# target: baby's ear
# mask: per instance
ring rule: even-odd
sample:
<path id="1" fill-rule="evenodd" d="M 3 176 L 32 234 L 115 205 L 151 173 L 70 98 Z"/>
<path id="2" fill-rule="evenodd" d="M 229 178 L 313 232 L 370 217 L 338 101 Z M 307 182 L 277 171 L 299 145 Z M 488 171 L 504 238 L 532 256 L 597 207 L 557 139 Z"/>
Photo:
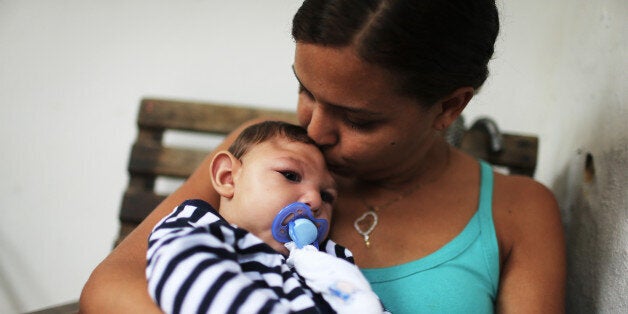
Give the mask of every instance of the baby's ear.
<path id="1" fill-rule="evenodd" d="M 210 176 L 215 190 L 223 197 L 228 198 L 232 198 L 235 190 L 234 177 L 234 173 L 239 165 L 239 160 L 227 151 L 219 151 L 214 157 L 210 166 Z"/>

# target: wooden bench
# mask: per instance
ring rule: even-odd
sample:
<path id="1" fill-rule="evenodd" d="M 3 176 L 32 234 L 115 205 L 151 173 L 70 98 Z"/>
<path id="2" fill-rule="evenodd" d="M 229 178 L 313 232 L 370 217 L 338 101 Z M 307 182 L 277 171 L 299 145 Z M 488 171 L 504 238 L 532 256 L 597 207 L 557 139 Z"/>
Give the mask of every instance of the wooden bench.
<path id="1" fill-rule="evenodd" d="M 267 117 L 285 120 L 296 124 L 296 117 L 294 112 L 210 103 L 190 102 L 159 99 L 145 99 L 141 102 L 137 120 L 138 130 L 137 138 L 132 148 L 128 165 L 129 183 L 123 197 L 120 212 L 120 231 L 116 245 L 146 217 L 166 196 L 155 191 L 156 178 L 165 177 L 186 179 L 214 147 L 207 147 L 201 150 L 182 147 L 173 147 L 165 145 L 163 141 L 164 133 L 171 130 L 192 132 L 224 136 L 244 122 L 254 118 Z M 536 165 L 538 141 L 536 137 L 504 133 L 499 135 L 502 147 L 498 150 L 491 149 L 492 138 L 490 130 L 496 126 L 490 123 L 475 123 L 470 129 L 457 124 L 460 142 L 456 144 L 475 157 L 483 159 L 496 166 L 504 167 L 510 172 L 532 176 Z"/>

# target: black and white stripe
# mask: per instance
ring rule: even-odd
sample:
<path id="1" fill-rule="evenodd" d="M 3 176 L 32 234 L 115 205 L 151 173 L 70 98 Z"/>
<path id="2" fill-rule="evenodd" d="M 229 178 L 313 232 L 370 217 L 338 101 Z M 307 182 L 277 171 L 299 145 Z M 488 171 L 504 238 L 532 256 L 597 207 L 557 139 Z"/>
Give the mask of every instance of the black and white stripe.
<path id="1" fill-rule="evenodd" d="M 327 313 L 333 311 L 327 302 L 318 294 L 309 289 L 299 275 L 287 266 L 284 257 L 248 231 L 232 226 L 226 221 L 207 203 L 201 200 L 188 200 L 176 208 L 172 214 L 165 218 L 158 224 L 150 235 L 146 273 L 148 280 L 149 292 L 154 301 L 167 313 Z M 321 250 L 354 263 L 349 251 L 329 240 L 321 243 Z"/>

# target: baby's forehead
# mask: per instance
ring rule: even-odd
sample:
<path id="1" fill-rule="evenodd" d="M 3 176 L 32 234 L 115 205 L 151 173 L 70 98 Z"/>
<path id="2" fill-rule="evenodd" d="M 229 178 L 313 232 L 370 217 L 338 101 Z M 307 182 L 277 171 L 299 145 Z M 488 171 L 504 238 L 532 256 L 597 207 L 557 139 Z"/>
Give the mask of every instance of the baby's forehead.
<path id="1" fill-rule="evenodd" d="M 318 150 L 319 150 L 316 144 L 312 141 L 307 138 L 307 142 L 305 138 L 298 139 L 300 138 L 294 138 L 284 134 L 276 134 L 276 135 L 266 140 L 268 141 L 272 141 L 290 143 L 294 143 L 306 145 L 310 146 Z"/>
<path id="2" fill-rule="evenodd" d="M 323 154 L 316 145 L 299 141 L 295 141 L 290 139 L 278 137 L 279 138 L 269 140 L 259 143 L 248 151 L 251 155 L 262 155 L 279 159 L 287 159 L 299 164 L 307 169 L 311 169 L 322 175 L 327 173 L 333 182 L 331 174 L 327 168 Z"/>
<path id="3" fill-rule="evenodd" d="M 318 147 L 313 143 L 306 142 L 297 140 L 281 135 L 277 135 L 264 141 L 256 144 L 252 147 L 259 146 L 267 146 L 266 148 L 270 150 L 287 151 L 295 150 L 294 147 L 310 147 L 314 151 L 313 155 L 314 154 L 322 156 L 322 153 Z M 312 152 L 308 152 L 308 154 L 312 154 Z M 298 154 L 298 152 L 294 152 Z"/>

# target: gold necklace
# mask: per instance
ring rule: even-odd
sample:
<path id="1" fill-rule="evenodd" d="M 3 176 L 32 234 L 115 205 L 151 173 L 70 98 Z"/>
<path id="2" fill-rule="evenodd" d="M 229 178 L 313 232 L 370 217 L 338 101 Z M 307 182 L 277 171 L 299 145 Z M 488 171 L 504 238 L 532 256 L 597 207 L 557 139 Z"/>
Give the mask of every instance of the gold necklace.
<path id="1" fill-rule="evenodd" d="M 361 199 L 367 209 L 368 210 L 354 221 L 354 227 L 359 234 L 363 236 L 366 247 L 370 249 L 370 234 L 372 233 L 378 222 L 378 216 L 377 211 L 385 209 L 399 201 L 415 192 L 423 184 L 418 184 L 380 206 L 375 206 L 368 204 L 364 198 Z M 369 216 L 372 220 L 371 223 L 363 229 L 362 225 L 366 223 Z"/>

